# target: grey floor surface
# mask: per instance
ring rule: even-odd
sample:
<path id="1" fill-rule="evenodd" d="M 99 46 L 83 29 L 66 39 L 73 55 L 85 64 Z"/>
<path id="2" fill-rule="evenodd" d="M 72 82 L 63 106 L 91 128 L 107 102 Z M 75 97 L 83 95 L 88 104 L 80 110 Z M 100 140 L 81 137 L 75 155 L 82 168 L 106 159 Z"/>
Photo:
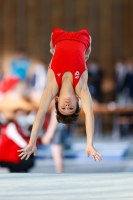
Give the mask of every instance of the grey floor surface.
<path id="1" fill-rule="evenodd" d="M 32 174 L 0 174 L 0 200 L 29 200 L 27 199 L 36 200 L 91 200 L 95 199 L 96 200 L 133 200 L 133 173 L 113 173 L 107 174 L 109 173 L 99 174 L 42 174 Z"/>

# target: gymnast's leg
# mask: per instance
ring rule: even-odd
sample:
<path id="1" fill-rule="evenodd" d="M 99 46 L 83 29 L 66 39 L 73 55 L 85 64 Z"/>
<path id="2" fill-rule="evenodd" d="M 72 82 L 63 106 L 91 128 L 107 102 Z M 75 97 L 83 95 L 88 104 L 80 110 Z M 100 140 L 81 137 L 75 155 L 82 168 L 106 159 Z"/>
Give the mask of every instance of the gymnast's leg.
<path id="1" fill-rule="evenodd" d="M 56 172 L 58 173 L 62 173 L 63 171 L 63 159 L 62 154 L 63 146 L 59 144 L 52 144 L 52 154 L 55 165 Z"/>

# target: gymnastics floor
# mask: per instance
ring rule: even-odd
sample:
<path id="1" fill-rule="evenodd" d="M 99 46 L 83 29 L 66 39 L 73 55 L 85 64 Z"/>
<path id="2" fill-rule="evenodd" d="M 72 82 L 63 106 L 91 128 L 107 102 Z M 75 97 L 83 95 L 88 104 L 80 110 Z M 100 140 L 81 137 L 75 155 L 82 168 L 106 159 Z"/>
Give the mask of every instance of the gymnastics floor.
<path id="1" fill-rule="evenodd" d="M 30 173 L 26 174 L 20 173 L 22 174 L 0 174 L 0 200 L 58 200 L 133 200 L 133 173 L 115 173 L 93 174 L 46 174 L 48 175 L 42 173 L 38 174 L 32 174 Z"/>

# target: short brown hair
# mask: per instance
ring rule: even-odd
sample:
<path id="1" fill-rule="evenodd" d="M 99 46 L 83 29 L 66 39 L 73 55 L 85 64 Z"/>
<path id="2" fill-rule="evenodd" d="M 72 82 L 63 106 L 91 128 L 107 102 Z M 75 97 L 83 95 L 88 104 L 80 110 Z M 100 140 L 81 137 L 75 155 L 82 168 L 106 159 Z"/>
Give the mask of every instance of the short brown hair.
<path id="1" fill-rule="evenodd" d="M 59 112 L 58 106 L 58 102 L 57 101 L 55 102 L 56 114 L 57 112 L 56 117 L 58 122 L 61 123 L 66 124 L 70 124 L 74 123 L 77 119 L 79 115 L 80 109 L 79 104 L 77 101 L 77 106 L 76 110 L 73 114 L 69 115 L 63 115 L 63 114 Z"/>

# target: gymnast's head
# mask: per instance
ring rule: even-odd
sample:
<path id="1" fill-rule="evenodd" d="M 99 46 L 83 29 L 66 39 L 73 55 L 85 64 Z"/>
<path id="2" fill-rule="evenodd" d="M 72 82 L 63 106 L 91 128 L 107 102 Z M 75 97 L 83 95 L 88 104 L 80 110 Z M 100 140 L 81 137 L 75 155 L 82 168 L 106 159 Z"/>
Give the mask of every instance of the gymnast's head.
<path id="1" fill-rule="evenodd" d="M 55 98 L 55 103 L 56 113 L 57 121 L 60 123 L 69 124 L 74 123 L 77 119 L 79 115 L 80 109 L 79 105 L 79 101 L 78 97 L 74 94 L 72 95 L 71 93 L 71 96 L 66 96 L 66 97 L 59 95 L 58 94 Z"/>

